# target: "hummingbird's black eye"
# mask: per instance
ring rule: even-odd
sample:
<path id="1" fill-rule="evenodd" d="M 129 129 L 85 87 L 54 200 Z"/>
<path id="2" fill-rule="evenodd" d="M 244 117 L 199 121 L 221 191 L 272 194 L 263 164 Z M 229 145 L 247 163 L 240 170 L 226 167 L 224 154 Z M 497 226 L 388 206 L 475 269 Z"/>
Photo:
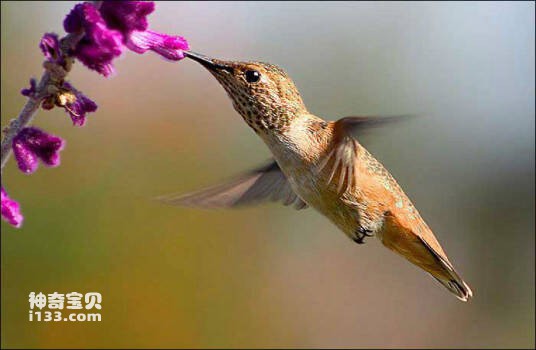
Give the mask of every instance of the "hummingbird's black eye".
<path id="1" fill-rule="evenodd" d="M 257 71 L 253 70 L 249 70 L 245 72 L 245 77 L 247 82 L 250 83 L 255 83 L 259 81 L 261 77 L 261 74 Z"/>

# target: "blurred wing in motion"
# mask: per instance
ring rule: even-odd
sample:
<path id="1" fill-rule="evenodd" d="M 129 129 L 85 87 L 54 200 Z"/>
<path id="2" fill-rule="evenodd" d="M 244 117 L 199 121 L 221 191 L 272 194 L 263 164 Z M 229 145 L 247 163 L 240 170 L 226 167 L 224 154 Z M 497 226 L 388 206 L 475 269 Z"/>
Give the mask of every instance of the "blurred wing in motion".
<path id="1" fill-rule="evenodd" d="M 360 134 L 378 127 L 390 125 L 398 123 L 398 122 L 407 121 L 415 117 L 415 115 L 399 115 L 395 116 L 351 116 L 345 117 L 340 119 L 336 122 L 340 128 L 343 128 L 345 132 L 349 135 L 355 135 Z"/>
<path id="2" fill-rule="evenodd" d="M 291 188 L 289 183 L 286 178 L 275 161 L 271 161 L 270 163 L 254 170 L 232 181 L 192 193 L 181 195 L 170 195 L 158 197 L 157 199 L 167 204 L 179 206 L 206 208 L 232 208 L 257 204 L 270 201 L 282 202 L 286 206 L 293 204 L 297 210 L 307 208 L 307 204 L 296 195 Z"/>

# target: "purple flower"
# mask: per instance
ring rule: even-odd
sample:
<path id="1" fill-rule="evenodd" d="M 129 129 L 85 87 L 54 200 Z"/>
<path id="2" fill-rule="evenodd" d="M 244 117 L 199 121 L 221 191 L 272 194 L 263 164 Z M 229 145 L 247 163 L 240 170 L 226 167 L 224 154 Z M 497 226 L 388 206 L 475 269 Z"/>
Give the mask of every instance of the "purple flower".
<path id="1" fill-rule="evenodd" d="M 153 2 L 149 1 L 104 1 L 100 8 L 100 12 L 106 23 L 109 28 L 120 31 L 123 36 L 123 43 L 131 50 L 141 54 L 149 50 L 153 51 L 170 60 L 178 60 L 184 58 L 183 50 L 188 50 L 189 46 L 187 42 L 183 37 L 177 36 L 172 36 L 148 30 L 148 22 L 146 17 L 153 12 L 155 7 Z"/>
<path id="2" fill-rule="evenodd" d="M 183 50 L 189 50 L 188 42 L 183 37 L 177 36 L 171 36 L 148 30 L 146 31 L 136 31 L 132 32 L 126 45 L 132 51 L 142 54 L 148 50 L 152 50 L 167 59 L 176 61 L 185 58 Z"/>
<path id="3" fill-rule="evenodd" d="M 0 202 L 1 212 L 1 217 L 7 222 L 18 229 L 22 225 L 23 217 L 21 213 L 19 204 L 15 201 L 10 198 L 9 197 L 3 187 L 0 188 L 1 194 Z"/>
<path id="4" fill-rule="evenodd" d="M 56 136 L 48 134 L 40 129 L 33 127 L 25 127 L 14 138 L 12 144 L 13 152 L 19 168 L 23 173 L 32 173 L 37 169 L 39 158 L 46 166 L 53 167 L 60 165 L 60 157 L 59 152 L 63 149 L 65 142 L 60 138 Z"/>
<path id="5" fill-rule="evenodd" d="M 103 1 L 99 11 L 106 22 L 108 28 L 120 31 L 125 42 L 132 31 L 145 31 L 148 27 L 147 16 L 154 11 L 155 6 L 152 1 Z"/>
<path id="6" fill-rule="evenodd" d="M 47 33 L 43 35 L 43 36 L 40 42 L 39 46 L 42 51 L 44 55 L 49 61 L 58 62 L 61 60 L 58 37 L 55 33 Z"/>
<path id="7" fill-rule="evenodd" d="M 29 82 L 30 82 L 30 87 L 28 88 L 24 88 L 21 90 L 21 94 L 24 96 L 30 97 L 31 96 L 36 92 L 36 83 L 37 85 L 36 79 L 32 78 Z"/>
<path id="8" fill-rule="evenodd" d="M 122 53 L 123 44 L 136 53 L 144 53 L 148 50 L 153 51 L 166 58 L 175 61 L 184 58 L 183 51 L 189 49 L 187 41 L 179 36 L 171 36 L 147 30 L 148 26 L 147 16 L 154 11 L 155 6 L 152 1 L 103 1 L 99 9 L 90 3 L 77 4 L 64 20 L 64 29 L 70 33 L 79 33 L 85 30 L 85 34 L 74 51 L 73 55 L 89 68 L 98 72 L 107 77 L 113 73 L 112 61 Z"/>
<path id="9" fill-rule="evenodd" d="M 63 82 L 63 88 L 65 89 L 62 93 L 58 95 L 59 105 L 64 108 L 68 113 L 73 121 L 73 125 L 78 126 L 83 126 L 86 121 L 86 113 L 95 112 L 98 107 L 96 103 L 87 97 L 81 92 L 77 90 L 68 82 Z"/>
<path id="10" fill-rule="evenodd" d="M 75 6 L 72 11 L 68 14 L 64 21 L 64 27 L 67 32 L 72 33 L 77 33 L 85 29 L 85 34 L 78 44 L 74 51 L 74 56 L 90 69 L 95 70 L 106 77 L 113 73 L 113 67 L 112 63 L 113 59 L 120 56 L 122 52 L 122 37 L 120 32 L 109 29 L 97 9 L 90 3 L 83 3 Z"/>

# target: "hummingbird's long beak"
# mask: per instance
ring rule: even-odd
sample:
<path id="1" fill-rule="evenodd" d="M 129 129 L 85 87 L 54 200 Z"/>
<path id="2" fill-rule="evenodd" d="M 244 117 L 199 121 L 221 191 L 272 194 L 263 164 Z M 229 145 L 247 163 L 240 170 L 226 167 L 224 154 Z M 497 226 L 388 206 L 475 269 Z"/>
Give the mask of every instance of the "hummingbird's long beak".
<path id="1" fill-rule="evenodd" d="M 215 62 L 215 60 L 204 55 L 190 51 L 184 51 L 185 56 L 199 63 L 209 70 L 221 69 L 223 70 L 232 71 L 231 67 L 221 63 L 221 61 Z"/>

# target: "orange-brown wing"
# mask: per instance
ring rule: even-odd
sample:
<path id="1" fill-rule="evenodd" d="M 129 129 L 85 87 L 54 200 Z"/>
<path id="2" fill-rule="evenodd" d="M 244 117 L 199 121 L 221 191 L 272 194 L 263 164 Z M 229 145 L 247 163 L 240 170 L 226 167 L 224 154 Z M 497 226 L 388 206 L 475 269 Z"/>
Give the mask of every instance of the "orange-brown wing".
<path id="1" fill-rule="evenodd" d="M 286 206 L 293 205 L 297 210 L 306 208 L 307 204 L 296 195 L 291 188 L 289 183 L 284 175 L 275 161 L 272 161 L 268 164 L 258 168 L 234 180 L 205 189 L 200 191 L 187 194 L 162 196 L 157 199 L 167 204 L 182 206 L 206 208 L 230 208 L 257 204 L 269 201 L 276 201 L 281 202 Z"/>
<path id="2" fill-rule="evenodd" d="M 327 170 L 327 184 L 336 183 L 337 192 L 343 193 L 349 190 L 357 184 L 357 174 L 359 170 L 357 167 L 358 151 L 361 147 L 357 141 L 356 136 L 372 128 L 405 120 L 412 116 L 405 116 L 376 117 L 360 116 L 352 116 L 343 118 L 331 124 L 333 131 L 333 137 L 326 156 L 319 162 L 317 169 L 319 173 Z"/>

